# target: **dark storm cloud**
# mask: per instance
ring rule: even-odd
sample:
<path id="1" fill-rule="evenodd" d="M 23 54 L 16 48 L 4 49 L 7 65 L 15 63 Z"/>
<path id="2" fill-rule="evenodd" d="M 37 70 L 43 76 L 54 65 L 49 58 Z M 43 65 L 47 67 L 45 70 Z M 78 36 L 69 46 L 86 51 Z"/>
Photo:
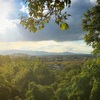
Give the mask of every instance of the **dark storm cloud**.
<path id="1" fill-rule="evenodd" d="M 29 33 L 28 31 L 24 31 L 24 33 L 21 27 L 19 27 L 21 33 L 24 37 L 24 40 L 27 41 L 37 41 L 48 40 L 63 41 L 69 41 L 78 40 L 82 40 L 84 36 L 84 32 L 85 33 L 82 29 L 82 23 L 81 21 L 83 17 L 83 12 L 84 14 L 86 10 L 91 8 L 93 4 L 88 0 L 77 0 L 76 2 L 72 3 L 71 7 L 69 8 L 64 9 L 69 13 L 71 14 L 71 18 L 70 16 L 67 21 L 70 27 L 71 28 L 65 31 L 61 31 L 57 25 L 53 23 L 53 18 L 49 24 L 45 25 L 45 28 L 41 31 L 36 32 L 38 33 Z"/>
<path id="2" fill-rule="evenodd" d="M 31 33 L 27 30 L 24 30 L 22 26 L 20 25 L 18 25 L 19 29 L 19 31 L 20 33 L 23 38 L 19 38 L 18 40 L 15 41 L 39 41 L 48 40 L 63 41 L 70 41 L 83 39 L 83 34 L 79 34 L 82 33 L 80 29 L 73 31 L 75 30 L 70 30 L 70 29 L 66 31 L 62 31 L 58 28 L 60 27 L 58 26 L 52 22 L 51 21 L 50 25 L 46 25 L 45 27 L 46 28 L 42 30 L 37 32 L 38 33 Z"/>
<path id="3" fill-rule="evenodd" d="M 58 25 L 54 24 L 54 20 L 52 19 L 49 24 L 46 24 L 44 29 L 40 31 L 39 31 L 36 33 L 31 33 L 27 30 L 24 29 L 20 24 L 16 24 L 17 26 L 17 31 L 19 32 L 16 32 L 12 30 L 8 31 L 9 32 L 12 34 L 8 36 L 7 37 L 5 41 L 37 41 L 52 40 L 60 42 L 63 41 L 67 41 L 82 40 L 84 36 L 84 33 L 86 32 L 82 31 L 82 23 L 81 21 L 83 17 L 83 12 L 84 14 L 86 10 L 91 8 L 94 5 L 88 0 L 78 0 L 75 2 L 73 2 L 73 0 L 72 1 L 72 4 L 70 8 L 66 8 L 65 10 L 69 13 L 71 14 L 71 18 L 70 16 L 66 22 L 69 24 L 70 27 L 71 28 L 65 31 L 61 31 Z M 4 38 L 1 35 L 2 39 Z"/>

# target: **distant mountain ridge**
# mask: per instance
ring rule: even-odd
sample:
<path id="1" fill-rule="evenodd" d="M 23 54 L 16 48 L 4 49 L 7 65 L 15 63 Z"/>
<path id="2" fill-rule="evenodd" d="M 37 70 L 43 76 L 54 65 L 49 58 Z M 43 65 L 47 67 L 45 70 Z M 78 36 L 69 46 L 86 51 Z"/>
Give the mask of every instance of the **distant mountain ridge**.
<path id="1" fill-rule="evenodd" d="M 33 51 L 19 50 L 6 50 L 4 51 L 0 51 L 0 55 L 6 55 L 19 54 L 23 54 L 36 56 L 41 55 L 74 55 L 75 53 L 70 52 L 66 52 L 58 53 L 52 52 L 38 51 Z"/>

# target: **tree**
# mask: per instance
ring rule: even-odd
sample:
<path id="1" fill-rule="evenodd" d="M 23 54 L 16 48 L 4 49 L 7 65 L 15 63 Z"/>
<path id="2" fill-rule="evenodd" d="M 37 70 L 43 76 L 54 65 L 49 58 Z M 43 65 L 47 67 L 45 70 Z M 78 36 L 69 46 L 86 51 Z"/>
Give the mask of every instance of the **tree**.
<path id="1" fill-rule="evenodd" d="M 82 22 L 83 30 L 88 31 L 88 34 L 85 34 L 85 38 L 84 36 L 85 41 L 87 44 L 92 46 L 94 50 L 94 53 L 99 54 L 100 54 L 100 0 L 97 0 L 97 2 L 95 6 L 91 8 L 93 9 L 89 10 L 86 10 L 88 11 L 84 14 L 84 18 Z"/>
<path id="2" fill-rule="evenodd" d="M 29 87 L 26 93 L 26 99 L 29 100 L 53 100 L 54 96 L 54 92 L 52 88 L 50 86 L 46 86 L 38 85 L 33 82 L 30 82 L 29 85 Z"/>
<path id="3" fill-rule="evenodd" d="M 23 26 L 29 30 L 33 32 L 36 32 L 39 28 L 39 30 L 43 29 L 45 24 L 48 23 L 49 23 L 50 20 L 53 15 L 55 19 L 55 23 L 59 25 L 60 25 L 60 29 L 63 30 L 68 29 L 69 27 L 67 23 L 65 21 L 70 14 L 67 14 L 67 12 L 63 12 L 63 11 L 66 6 L 70 7 L 71 1 L 72 0 L 24 0 L 28 6 L 29 10 L 28 8 L 29 12 L 29 15 L 25 16 L 26 15 L 21 16 L 21 22 L 22 26 Z"/>

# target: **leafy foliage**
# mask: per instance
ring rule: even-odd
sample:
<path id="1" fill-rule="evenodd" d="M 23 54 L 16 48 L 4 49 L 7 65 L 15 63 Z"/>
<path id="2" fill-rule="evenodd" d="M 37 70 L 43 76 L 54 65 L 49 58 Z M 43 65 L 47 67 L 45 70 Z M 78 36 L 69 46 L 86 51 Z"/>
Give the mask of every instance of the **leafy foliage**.
<path id="1" fill-rule="evenodd" d="M 65 21 L 70 14 L 67 14 L 66 10 L 65 12 L 63 11 L 66 6 L 70 7 L 71 1 L 72 0 L 24 0 L 28 5 L 29 15 L 27 16 L 23 15 L 25 16 L 21 16 L 21 22 L 22 26 L 23 26 L 29 30 L 33 32 L 36 32 L 39 28 L 39 30 L 43 29 L 46 23 L 50 23 L 49 22 L 52 17 L 52 15 L 55 19 L 55 23 L 59 25 L 60 25 L 61 30 L 65 30 L 69 28 L 69 27 L 67 23 L 65 23 Z"/>
<path id="2" fill-rule="evenodd" d="M 79 62 L 69 62 L 64 63 L 64 64 L 60 62 L 59 66 L 61 66 L 63 65 L 64 67 L 60 69 L 59 68 L 55 69 L 50 68 L 51 65 L 51 67 L 55 64 L 53 63 L 49 66 L 48 67 L 49 62 L 43 62 L 37 59 L 32 58 L 28 57 L 0 56 L 0 100 L 66 100 L 99 100 L 100 98 L 100 94 L 99 96 L 100 90 L 100 58 L 99 58 L 92 60 L 89 61 L 83 65 L 83 63 Z"/>
<path id="3" fill-rule="evenodd" d="M 94 53 L 99 54 L 100 54 L 100 0 L 97 0 L 97 4 L 93 7 L 92 8 L 91 10 L 87 10 L 87 11 L 84 15 L 84 17 L 82 25 L 84 30 L 88 31 L 88 35 L 87 33 L 84 38 L 87 44 L 92 46 L 94 49 Z"/>

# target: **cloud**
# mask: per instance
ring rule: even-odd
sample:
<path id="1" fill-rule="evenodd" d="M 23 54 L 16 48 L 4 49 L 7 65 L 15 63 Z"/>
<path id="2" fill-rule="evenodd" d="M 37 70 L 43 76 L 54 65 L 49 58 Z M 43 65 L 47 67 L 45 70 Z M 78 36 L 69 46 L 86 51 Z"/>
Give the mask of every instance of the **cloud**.
<path id="1" fill-rule="evenodd" d="M 20 3 L 22 7 L 21 7 L 20 11 L 24 13 L 29 14 L 28 6 L 27 6 L 21 2 L 22 3 Z"/>
<path id="2" fill-rule="evenodd" d="M 18 11 L 17 13 L 18 8 L 16 8 L 16 4 L 15 4 L 14 0 L 10 0 L 6 1 L 4 0 L 0 0 L 0 14 L 1 12 L 0 19 L 0 41 L 5 42 L 13 41 L 17 41 L 20 40 L 18 39 L 23 40 L 23 36 L 21 35 L 17 26 L 18 23 L 19 25 L 19 19 L 15 19 L 18 18 Z"/>
<path id="3" fill-rule="evenodd" d="M 97 0 L 91 0 L 89 1 L 95 4 Z"/>
<path id="4" fill-rule="evenodd" d="M 27 7 L 22 4 L 16 0 L 9 0 L 5 2 L 3 1 L 5 0 L 0 0 L 0 13 L 2 13 L 0 16 L 0 50 L 7 50 L 11 49 L 24 50 L 45 51 L 50 52 L 64 52 L 69 51 L 67 52 L 84 53 L 89 53 L 92 51 L 91 47 L 86 46 L 86 44 L 79 40 L 83 40 L 84 34 L 85 32 L 82 31 L 81 22 L 81 21 L 83 17 L 83 13 L 88 9 L 92 7 L 93 3 L 87 0 L 74 0 L 70 8 L 66 8 L 65 10 L 72 15 L 72 16 L 68 18 L 67 23 L 68 23 L 70 27 L 71 28 L 65 31 L 61 31 L 57 25 L 53 23 L 54 19 L 51 20 L 49 24 L 46 24 L 44 29 L 35 33 L 30 33 L 26 28 L 26 30 L 20 25 L 20 21 L 18 18 L 18 14 L 22 12 L 23 10 L 23 13 L 27 13 Z"/>
<path id="5" fill-rule="evenodd" d="M 35 33 L 31 33 L 27 30 L 26 30 L 19 24 L 19 20 L 17 19 L 10 19 L 14 16 L 11 15 L 15 12 L 18 13 L 16 14 L 20 13 L 15 11 L 21 11 L 28 13 L 27 12 L 27 6 L 22 3 L 16 1 L 16 5 L 17 4 L 15 7 L 12 1 L 13 0 L 6 1 L 8 2 L 3 2 L 3 0 L 1 0 L 0 3 L 1 4 L 4 6 L 2 7 L 5 13 L 2 16 L 1 14 L 2 18 L 0 20 L 0 41 L 8 42 L 21 41 L 40 41 L 53 40 L 58 42 L 69 41 L 83 40 L 84 34 L 86 32 L 82 31 L 81 23 L 82 25 L 81 21 L 83 17 L 83 13 L 88 9 L 92 7 L 93 4 L 90 1 L 86 0 L 74 0 L 70 8 L 66 8 L 65 10 L 72 15 L 72 16 L 68 18 L 67 23 L 68 23 L 70 27 L 71 28 L 65 31 L 61 31 L 57 25 L 55 24 L 54 23 L 54 19 L 53 19 L 48 23 L 50 24 L 46 24 L 44 29 Z M 1 9 L 0 12 L 1 10 L 0 14 L 2 11 Z"/>
<path id="6" fill-rule="evenodd" d="M 0 33 L 1 33 L 6 30 L 7 27 L 11 27 L 12 25 L 8 19 L 9 19 L 11 13 L 15 12 L 14 11 L 12 4 L 12 0 L 9 0 L 9 2 L 5 2 L 4 0 L 0 0 L 0 15 L 1 13 L 0 18 Z"/>
<path id="7" fill-rule="evenodd" d="M 83 31 L 82 28 L 82 23 L 81 21 L 83 17 L 83 12 L 84 14 L 86 10 L 91 8 L 93 5 L 90 1 L 86 0 L 82 1 L 84 0 L 76 0 L 72 1 L 72 4 L 70 8 L 66 8 L 65 10 L 73 16 L 69 17 L 67 21 L 66 21 L 69 25 L 70 27 L 71 28 L 65 31 L 62 31 L 58 28 L 60 27 L 55 24 L 54 23 L 54 19 L 50 19 L 52 20 L 48 23 L 50 24 L 46 24 L 44 29 L 42 31 L 38 31 L 37 33 L 34 34 L 33 32 L 33 35 L 27 31 L 24 31 L 24 36 L 25 35 L 24 37 L 26 37 L 26 41 L 29 40 L 37 41 L 50 40 L 54 40 L 59 42 L 62 41 L 70 41 L 79 40 L 83 40 L 84 34 L 87 33 Z M 22 27 L 21 28 L 19 24 L 18 28 L 19 27 L 22 35 L 23 28 Z"/>
<path id="8" fill-rule="evenodd" d="M 10 50 L 14 49 L 19 50 L 28 50 L 39 51 L 54 52 L 64 52 L 68 51 L 66 52 L 82 53 L 87 53 L 87 54 L 91 52 L 92 50 L 92 48 L 87 46 L 86 45 L 83 41 L 78 41 L 70 42 L 72 41 L 68 42 L 63 42 L 49 41 L 34 42 L 30 41 L 31 42 L 24 42 L 20 41 L 18 42 L 0 42 L 0 50 Z"/>
<path id="9" fill-rule="evenodd" d="M 0 10 L 1 16 L 0 14 L 0 19 L 3 18 L 8 18 L 10 13 L 14 12 L 13 6 L 12 3 L 14 1 L 10 0 L 8 2 L 3 0 L 0 0 Z"/>

